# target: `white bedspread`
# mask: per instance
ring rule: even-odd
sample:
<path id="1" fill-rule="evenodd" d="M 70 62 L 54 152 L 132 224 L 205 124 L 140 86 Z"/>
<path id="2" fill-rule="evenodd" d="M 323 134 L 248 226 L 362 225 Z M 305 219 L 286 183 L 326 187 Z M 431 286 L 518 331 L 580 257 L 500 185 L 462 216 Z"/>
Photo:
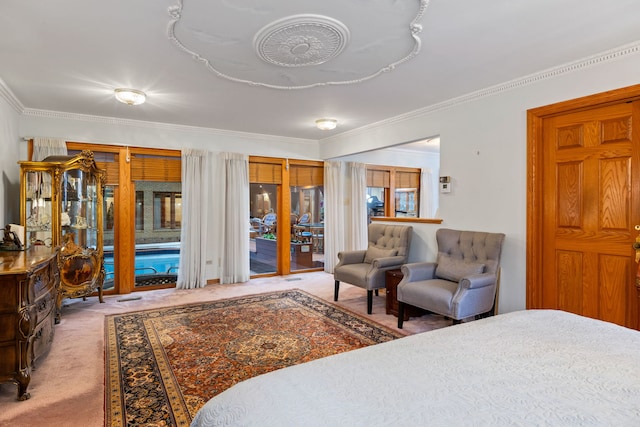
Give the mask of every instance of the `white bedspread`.
<path id="1" fill-rule="evenodd" d="M 275 371 L 237 384 L 209 401 L 196 415 L 191 427 L 228 426 L 417 426 L 640 426 L 640 332 L 559 311 L 531 310 L 511 313 L 411 336 Z"/>

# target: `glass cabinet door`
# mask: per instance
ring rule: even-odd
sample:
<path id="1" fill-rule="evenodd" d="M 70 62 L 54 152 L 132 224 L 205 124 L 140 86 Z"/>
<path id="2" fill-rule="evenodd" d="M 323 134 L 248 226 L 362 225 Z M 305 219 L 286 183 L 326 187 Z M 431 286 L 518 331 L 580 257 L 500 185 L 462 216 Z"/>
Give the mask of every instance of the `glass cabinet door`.
<path id="1" fill-rule="evenodd" d="M 63 241 L 68 241 L 69 234 L 73 234 L 73 240 L 76 245 L 86 248 L 96 249 L 98 244 L 98 225 L 96 204 L 97 200 L 97 184 L 95 174 L 88 173 L 78 169 L 71 169 L 63 172 L 60 182 L 60 209 L 61 215 L 60 222 L 62 229 Z"/>
<path id="2" fill-rule="evenodd" d="M 25 236 L 19 236 L 26 241 L 22 243 L 28 248 L 34 245 L 41 245 L 52 246 L 52 176 L 50 171 L 38 170 L 29 170 L 24 172 L 24 190 L 26 193 L 23 198 L 25 205 Z"/>

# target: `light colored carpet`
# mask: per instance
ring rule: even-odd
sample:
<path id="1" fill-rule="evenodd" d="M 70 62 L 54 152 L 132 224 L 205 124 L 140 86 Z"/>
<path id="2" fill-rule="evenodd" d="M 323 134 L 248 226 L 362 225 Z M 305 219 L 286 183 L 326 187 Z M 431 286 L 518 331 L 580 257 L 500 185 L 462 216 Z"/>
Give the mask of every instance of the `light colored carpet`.
<path id="1" fill-rule="evenodd" d="M 0 384 L 0 425 L 20 427 L 32 427 L 47 425 L 59 427 L 91 427 L 104 426 L 104 315 L 205 301 L 286 289 L 299 288 L 329 301 L 333 301 L 334 276 L 321 272 L 303 274 L 255 279 L 243 284 L 223 285 L 210 285 L 202 289 L 190 290 L 169 289 L 140 292 L 127 295 L 105 296 L 105 304 L 100 304 L 96 298 L 66 300 L 63 305 L 61 323 L 56 326 L 54 342 L 49 353 L 33 373 L 29 389 L 31 397 L 28 401 L 16 401 L 17 387 L 11 383 Z M 338 305 L 396 330 L 397 317 L 385 314 L 385 299 L 383 289 L 374 300 L 373 315 L 366 315 L 366 290 L 342 283 Z M 447 326 L 452 323 L 436 315 L 427 315 L 405 322 L 403 332 L 411 334 Z"/>

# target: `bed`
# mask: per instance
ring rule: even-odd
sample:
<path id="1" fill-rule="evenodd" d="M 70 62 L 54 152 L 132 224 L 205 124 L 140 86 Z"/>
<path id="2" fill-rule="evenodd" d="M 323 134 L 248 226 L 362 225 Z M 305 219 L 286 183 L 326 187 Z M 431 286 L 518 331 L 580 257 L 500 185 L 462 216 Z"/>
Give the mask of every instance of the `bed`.
<path id="1" fill-rule="evenodd" d="M 194 417 L 191 427 L 232 426 L 379 426 L 404 425 L 459 426 L 640 426 L 640 332 L 609 323 L 555 310 L 528 310 L 510 313 L 419 334 L 282 369 L 241 382 L 209 400 Z"/>

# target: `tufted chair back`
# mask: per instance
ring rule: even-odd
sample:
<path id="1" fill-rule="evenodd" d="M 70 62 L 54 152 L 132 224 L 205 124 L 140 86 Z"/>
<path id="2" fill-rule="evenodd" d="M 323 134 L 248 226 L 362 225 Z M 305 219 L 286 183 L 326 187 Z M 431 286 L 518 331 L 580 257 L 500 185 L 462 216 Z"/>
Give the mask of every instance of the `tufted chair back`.
<path id="1" fill-rule="evenodd" d="M 369 246 L 374 246 L 381 249 L 397 249 L 397 256 L 402 256 L 404 259 L 403 263 L 407 261 L 412 235 L 412 226 L 392 225 L 373 223 L 368 226 L 368 236 Z"/>
<path id="2" fill-rule="evenodd" d="M 464 319 L 485 317 L 497 313 L 496 297 L 499 281 L 500 258 L 505 235 L 501 233 L 439 229 L 436 233 L 438 248 L 437 261 L 406 264 L 402 266 L 403 278 L 397 287 L 398 315 L 398 328 L 402 328 L 403 322 L 409 318 L 405 316 L 405 305 L 415 307 L 453 319 L 454 323 L 459 323 Z"/>
<path id="3" fill-rule="evenodd" d="M 378 295 L 378 289 L 386 287 L 386 272 L 390 270 L 399 269 L 407 262 L 413 230 L 412 226 L 398 225 L 392 225 L 373 223 L 368 226 L 368 248 L 354 251 L 343 251 L 338 253 L 339 262 L 334 269 L 335 286 L 334 291 L 334 301 L 337 301 L 341 281 L 363 288 L 367 290 L 367 313 L 372 314 L 373 291 Z"/>
<path id="4" fill-rule="evenodd" d="M 498 271 L 504 234 L 494 233 L 470 231 L 465 231 L 449 229 L 439 229 L 436 233 L 436 238 L 438 246 L 438 260 L 443 256 L 447 256 L 453 259 L 469 262 L 480 262 L 485 264 L 485 273 L 495 273 Z"/>

